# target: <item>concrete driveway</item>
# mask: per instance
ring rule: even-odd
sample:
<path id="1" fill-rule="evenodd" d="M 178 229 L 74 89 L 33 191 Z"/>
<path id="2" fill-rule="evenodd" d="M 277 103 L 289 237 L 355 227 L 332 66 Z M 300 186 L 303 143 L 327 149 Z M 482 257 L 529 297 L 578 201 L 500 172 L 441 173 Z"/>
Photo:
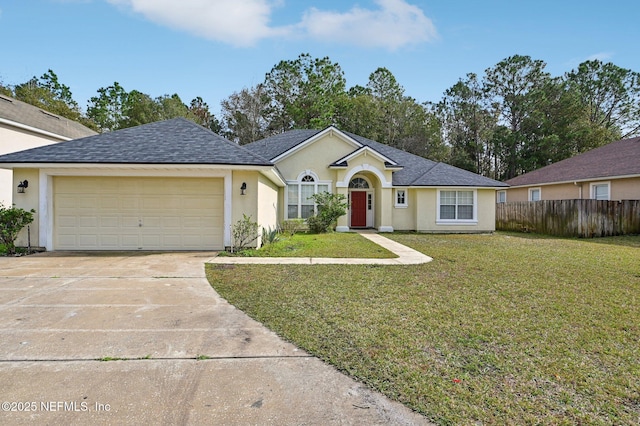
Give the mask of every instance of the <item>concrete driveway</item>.
<path id="1" fill-rule="evenodd" d="M 0 258 L 0 424 L 305 424 L 427 424 L 426 420 L 405 407 L 371 391 L 285 341 L 223 300 L 209 285 L 204 275 L 204 262 L 212 258 L 214 253 L 180 253 L 40 254 L 18 258 Z"/>

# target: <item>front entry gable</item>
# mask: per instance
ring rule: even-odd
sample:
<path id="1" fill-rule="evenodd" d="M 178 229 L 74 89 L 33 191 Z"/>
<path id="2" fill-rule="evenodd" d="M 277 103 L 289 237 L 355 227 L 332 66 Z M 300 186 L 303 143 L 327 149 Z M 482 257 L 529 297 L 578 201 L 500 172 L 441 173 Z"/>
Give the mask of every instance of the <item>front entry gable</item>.
<path id="1" fill-rule="evenodd" d="M 391 170 L 399 170 L 403 167 L 399 165 L 392 159 L 391 159 L 372 148 L 368 146 L 363 146 L 350 153 L 346 156 L 332 163 L 329 167 L 336 168 L 343 168 L 348 167 L 351 161 L 359 157 L 365 157 L 370 156 L 379 161 L 383 163 L 384 168 Z"/>
<path id="2" fill-rule="evenodd" d="M 324 130 L 302 141 L 286 151 L 273 158 L 272 162 L 277 163 L 295 154 L 299 151 L 323 139 L 330 138 L 338 139 L 351 148 L 351 150 L 364 146 L 353 138 L 334 127 L 330 126 Z"/>
<path id="3" fill-rule="evenodd" d="M 398 165 L 394 160 L 385 156 L 368 146 L 364 146 L 333 162 L 329 167 L 336 170 L 338 178 L 336 183 L 336 187 L 346 188 L 353 177 L 361 172 L 370 173 L 376 176 L 380 183 L 380 187 L 387 188 L 392 187 L 392 176 L 394 171 L 401 170 L 402 166 Z"/>
<path id="4" fill-rule="evenodd" d="M 361 146 L 351 138 L 345 135 L 337 129 L 331 127 L 301 142 L 293 148 L 273 159 L 272 160 L 286 181 L 290 181 L 297 180 L 301 171 L 310 170 L 314 172 L 320 180 L 335 182 L 335 171 L 329 167 L 338 158 L 342 158 L 348 155 Z"/>

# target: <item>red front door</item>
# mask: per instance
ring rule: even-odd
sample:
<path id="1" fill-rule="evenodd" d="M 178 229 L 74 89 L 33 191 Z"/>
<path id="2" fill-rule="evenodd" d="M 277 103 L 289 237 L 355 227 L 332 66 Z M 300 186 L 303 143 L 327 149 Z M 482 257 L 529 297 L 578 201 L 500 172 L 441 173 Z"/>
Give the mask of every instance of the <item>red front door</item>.
<path id="1" fill-rule="evenodd" d="M 367 195 L 366 192 L 359 191 L 357 192 L 351 192 L 351 227 L 366 227 L 367 225 L 366 219 L 367 207 L 366 199 Z"/>

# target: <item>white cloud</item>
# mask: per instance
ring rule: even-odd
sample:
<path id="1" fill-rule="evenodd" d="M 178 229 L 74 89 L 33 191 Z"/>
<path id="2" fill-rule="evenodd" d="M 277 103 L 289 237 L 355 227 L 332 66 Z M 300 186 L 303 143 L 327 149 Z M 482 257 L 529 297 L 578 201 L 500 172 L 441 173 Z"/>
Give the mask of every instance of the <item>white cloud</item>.
<path id="1" fill-rule="evenodd" d="M 431 41 L 437 38 L 437 32 L 432 22 L 419 7 L 410 4 L 405 0 L 373 0 L 379 8 L 375 10 L 365 9 L 357 6 L 346 12 L 323 11 L 313 7 L 305 12 L 300 22 L 285 26 L 270 26 L 270 19 L 274 8 L 285 5 L 283 0 L 106 0 L 111 4 L 127 7 L 156 23 L 189 32 L 197 36 L 241 47 L 252 46 L 262 39 L 275 38 L 303 37 L 320 41 L 375 48 L 380 47 L 392 50 L 405 46 Z"/>
<path id="2" fill-rule="evenodd" d="M 432 41 L 438 38 L 436 29 L 431 20 L 427 18 L 419 7 L 410 4 L 403 0 L 375 0 L 380 9 L 372 10 L 355 7 L 345 13 L 327 12 L 312 8 L 305 15 L 300 25 L 310 37 L 319 40 L 352 44 L 367 47 L 382 47 L 392 50 L 408 45 Z"/>
<path id="3" fill-rule="evenodd" d="M 244 47 L 254 45 L 259 39 L 285 34 L 288 30 L 268 27 L 272 10 L 276 3 L 268 0 L 185 0 L 106 0 L 112 4 L 130 7 L 134 12 L 142 14 L 148 19 L 159 24 L 189 32 L 197 36 L 226 43 L 231 45 Z"/>
<path id="4" fill-rule="evenodd" d="M 590 61 L 594 60 L 598 60 L 603 62 L 607 61 L 613 57 L 613 53 L 609 52 L 599 52 L 588 57 L 586 60 Z"/>

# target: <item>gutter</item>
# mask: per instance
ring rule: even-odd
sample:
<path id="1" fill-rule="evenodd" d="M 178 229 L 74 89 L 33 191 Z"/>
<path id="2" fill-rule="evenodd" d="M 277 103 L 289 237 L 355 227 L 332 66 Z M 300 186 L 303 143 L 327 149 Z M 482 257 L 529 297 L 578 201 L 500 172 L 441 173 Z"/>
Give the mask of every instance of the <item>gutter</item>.
<path id="1" fill-rule="evenodd" d="M 0 124 L 3 124 L 22 129 L 27 131 L 45 136 L 54 138 L 58 139 L 62 141 L 68 141 L 73 139 L 40 129 L 9 120 L 0 117 Z"/>

